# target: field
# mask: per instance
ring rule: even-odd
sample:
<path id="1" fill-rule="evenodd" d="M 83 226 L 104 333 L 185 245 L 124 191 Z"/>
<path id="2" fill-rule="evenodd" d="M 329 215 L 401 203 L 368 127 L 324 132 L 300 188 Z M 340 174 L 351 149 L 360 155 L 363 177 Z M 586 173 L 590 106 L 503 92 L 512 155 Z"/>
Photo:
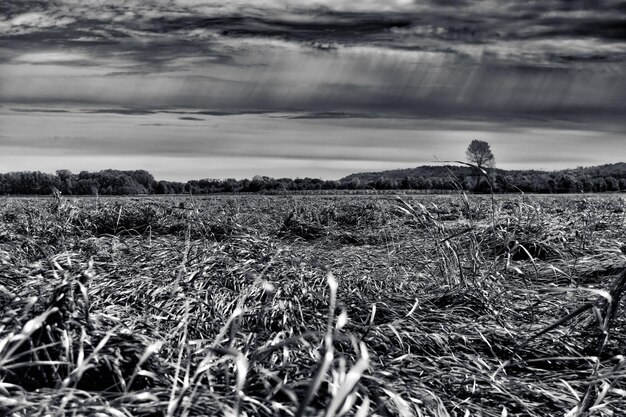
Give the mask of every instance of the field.
<path id="1" fill-rule="evenodd" d="M 453 195 L 449 196 L 264 196 L 79 199 L 3 199 L 0 212 L 0 414 L 12 416 L 342 416 L 471 416 L 626 415 L 626 320 L 624 316 L 626 204 L 621 196 L 503 197 Z"/>

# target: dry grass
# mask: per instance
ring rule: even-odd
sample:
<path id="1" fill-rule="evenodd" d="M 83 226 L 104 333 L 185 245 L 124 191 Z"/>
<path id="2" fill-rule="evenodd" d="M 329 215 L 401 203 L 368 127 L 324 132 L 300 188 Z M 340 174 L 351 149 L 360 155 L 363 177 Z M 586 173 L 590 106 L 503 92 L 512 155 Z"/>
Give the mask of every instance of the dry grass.
<path id="1" fill-rule="evenodd" d="M 92 415 L 97 416 L 272 416 L 381 416 L 626 415 L 625 358 L 626 330 L 623 307 L 626 261 L 622 249 L 625 234 L 624 201 L 620 198 L 571 197 L 534 199 L 525 196 L 496 199 L 460 196 L 405 198 L 287 197 L 64 199 L 5 199 L 0 215 L 0 414 L 12 416 Z"/>

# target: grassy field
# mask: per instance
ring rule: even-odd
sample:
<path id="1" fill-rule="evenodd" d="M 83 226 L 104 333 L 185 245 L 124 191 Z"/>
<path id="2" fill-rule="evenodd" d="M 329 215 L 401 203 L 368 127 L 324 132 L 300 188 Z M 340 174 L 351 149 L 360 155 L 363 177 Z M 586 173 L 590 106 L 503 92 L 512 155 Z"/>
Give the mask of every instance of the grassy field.
<path id="1" fill-rule="evenodd" d="M 626 415 L 626 321 L 624 315 L 626 212 L 623 196 L 514 197 L 456 196 L 326 196 L 273 196 L 88 199 L 3 199 L 0 211 L 0 414 L 12 416 L 343 416 L 471 416 Z"/>

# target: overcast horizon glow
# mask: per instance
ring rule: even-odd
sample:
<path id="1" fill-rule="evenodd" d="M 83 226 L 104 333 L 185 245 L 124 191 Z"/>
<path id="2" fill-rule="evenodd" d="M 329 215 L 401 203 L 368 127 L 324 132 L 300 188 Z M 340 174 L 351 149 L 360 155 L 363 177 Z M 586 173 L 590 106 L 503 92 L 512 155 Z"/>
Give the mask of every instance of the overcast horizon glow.
<path id="1" fill-rule="evenodd" d="M 607 0 L 591 3 L 560 0 L 517 2 L 511 0 L 449 1 L 330 0 L 309 2 L 280 0 L 219 2 L 214 0 L 123 0 L 96 1 L 60 0 L 4 0 L 0 8 L 0 170 L 53 170 L 147 169 L 159 179 L 240 178 L 256 175 L 337 179 L 354 172 L 402 168 L 464 158 L 464 150 L 473 138 L 490 142 L 500 169 L 557 169 L 620 162 L 626 153 L 626 5 L 624 1 Z"/>

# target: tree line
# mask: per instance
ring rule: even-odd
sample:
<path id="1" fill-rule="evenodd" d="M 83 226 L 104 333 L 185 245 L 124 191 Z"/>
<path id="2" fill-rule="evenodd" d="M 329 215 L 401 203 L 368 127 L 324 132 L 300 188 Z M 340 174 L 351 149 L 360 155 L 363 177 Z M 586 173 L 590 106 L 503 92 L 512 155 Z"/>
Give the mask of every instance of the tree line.
<path id="1" fill-rule="evenodd" d="M 182 182 L 157 180 L 146 170 L 123 171 L 110 169 L 96 172 L 83 171 L 77 174 L 66 170 L 60 170 L 53 174 L 38 172 L 13 172 L 0 174 L 0 195 L 47 195 L 58 189 L 63 195 L 130 195 L 153 194 L 203 194 L 244 192 L 253 193 L 276 193 L 300 191 L 339 190 L 420 190 L 425 192 L 440 190 L 462 190 L 481 193 L 496 192 L 562 193 L 626 191 L 626 163 L 551 172 L 526 170 L 512 171 L 489 169 L 486 175 L 478 173 L 470 166 L 428 166 L 409 169 L 372 173 L 354 174 L 339 180 L 324 180 L 316 178 L 272 178 L 265 176 L 256 176 L 251 179 L 205 179 Z"/>

